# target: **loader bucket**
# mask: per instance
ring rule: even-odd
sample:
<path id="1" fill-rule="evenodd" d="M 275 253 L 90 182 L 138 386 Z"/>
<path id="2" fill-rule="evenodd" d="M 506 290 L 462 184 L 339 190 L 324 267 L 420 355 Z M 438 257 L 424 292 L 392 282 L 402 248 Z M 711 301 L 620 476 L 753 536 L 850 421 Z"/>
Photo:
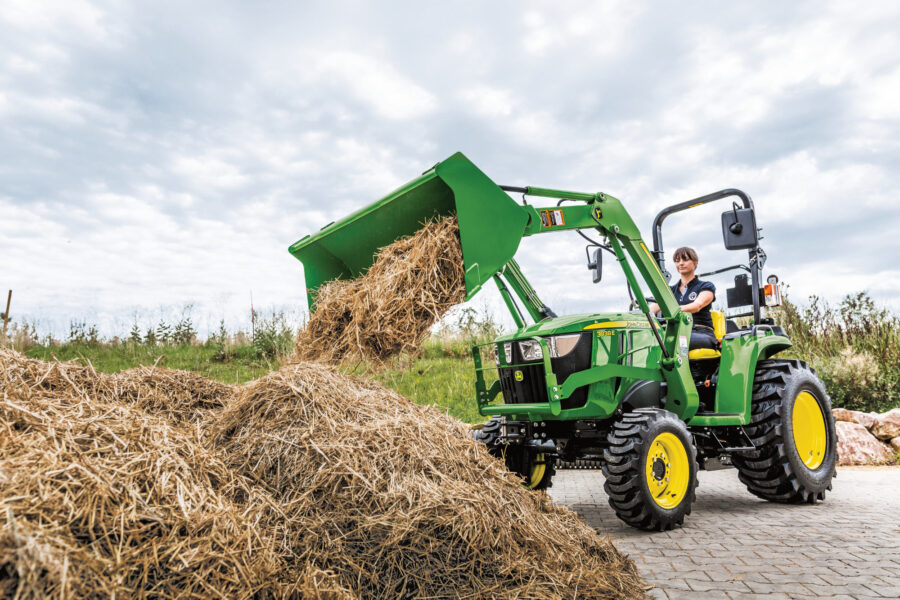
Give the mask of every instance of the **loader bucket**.
<path id="1" fill-rule="evenodd" d="M 456 153 L 415 179 L 373 203 L 339 221 L 328 224 L 315 234 L 308 235 L 291 245 L 288 251 L 303 263 L 309 306 L 312 312 L 317 287 L 334 278 L 350 279 L 362 275 L 373 263 L 378 249 L 417 231 L 427 219 L 457 214 L 464 264 L 467 301 L 508 261 L 513 258 L 529 220 L 526 212 L 461 153 Z"/>

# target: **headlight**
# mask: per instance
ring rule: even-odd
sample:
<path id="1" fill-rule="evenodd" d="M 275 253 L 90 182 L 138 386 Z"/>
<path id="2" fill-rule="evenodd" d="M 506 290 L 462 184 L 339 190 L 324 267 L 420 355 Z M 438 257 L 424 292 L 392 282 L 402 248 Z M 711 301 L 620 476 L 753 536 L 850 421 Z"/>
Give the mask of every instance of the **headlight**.
<path id="1" fill-rule="evenodd" d="M 539 342 L 532 340 L 527 340 L 518 342 L 520 352 L 522 352 L 523 360 L 528 361 L 541 360 L 543 357 L 541 346 Z"/>
<path id="2" fill-rule="evenodd" d="M 512 343 L 504 343 L 503 347 L 505 359 L 507 365 L 512 364 Z"/>
<path id="3" fill-rule="evenodd" d="M 556 358 L 562 357 L 567 355 L 575 349 L 581 336 L 580 332 L 579 333 L 572 334 L 553 336 L 548 338 L 548 344 L 550 351 L 551 357 Z"/>

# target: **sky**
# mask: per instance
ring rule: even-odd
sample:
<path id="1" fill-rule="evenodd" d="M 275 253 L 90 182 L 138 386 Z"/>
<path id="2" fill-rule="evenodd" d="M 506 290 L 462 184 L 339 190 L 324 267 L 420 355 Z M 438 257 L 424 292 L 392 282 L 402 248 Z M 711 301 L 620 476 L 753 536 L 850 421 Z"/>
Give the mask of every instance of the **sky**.
<path id="1" fill-rule="evenodd" d="M 834 303 L 850 292 L 867 291 L 881 304 L 900 310 L 900 33 L 900 3 L 884 2 L 451 2 L 122 2 L 6 0 L 0 6 L 0 291 L 14 289 L 11 317 L 35 323 L 40 331 L 64 335 L 71 319 L 95 322 L 109 335 L 126 332 L 135 318 L 143 325 L 189 307 L 202 332 L 224 319 L 230 327 L 247 327 L 251 298 L 257 309 L 300 314 L 305 305 L 302 265 L 287 252 L 289 244 L 377 199 L 459 150 L 498 183 L 605 192 L 621 199 L 649 240 L 651 219 L 663 207 L 724 188 L 737 187 L 753 196 L 768 258 L 766 273 L 776 273 L 799 303 L 815 293 Z M 601 284 L 592 285 L 581 238 L 570 232 L 524 239 L 517 257 L 539 293 L 558 313 L 621 310 L 628 304 L 623 279 L 608 260 Z M 701 272 L 747 259 L 722 249 L 719 214 L 729 206 L 723 202 L 671 217 L 664 226 L 666 248 L 692 244 L 700 252 Z M 486 289 L 472 301 L 478 310 L 499 310 L 497 292 Z M 731 277 L 713 279 L 722 294 Z"/>

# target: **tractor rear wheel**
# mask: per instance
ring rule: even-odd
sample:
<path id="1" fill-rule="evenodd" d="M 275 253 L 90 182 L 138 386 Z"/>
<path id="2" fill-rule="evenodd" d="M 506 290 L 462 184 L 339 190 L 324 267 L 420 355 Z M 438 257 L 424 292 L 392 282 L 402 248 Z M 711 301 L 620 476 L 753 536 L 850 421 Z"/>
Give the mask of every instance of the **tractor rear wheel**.
<path id="1" fill-rule="evenodd" d="M 608 447 L 604 452 L 603 473 L 606 480 L 604 486 L 610 505 L 621 520 L 634 527 L 649 530 L 669 530 L 683 523 L 685 516 L 690 513 L 697 485 L 698 463 L 692 437 L 683 421 L 671 412 L 660 409 L 645 408 L 624 414 L 614 425 L 608 437 Z"/>
<path id="2" fill-rule="evenodd" d="M 821 381 L 806 363 L 796 360 L 767 360 L 759 362 L 755 375 L 753 390 L 751 422 L 745 429 L 757 449 L 753 451 L 734 454 L 733 461 L 739 472 L 739 478 L 755 496 L 774 502 L 813 504 L 824 499 L 826 490 L 831 490 L 831 481 L 835 474 L 837 436 L 829 398 Z"/>

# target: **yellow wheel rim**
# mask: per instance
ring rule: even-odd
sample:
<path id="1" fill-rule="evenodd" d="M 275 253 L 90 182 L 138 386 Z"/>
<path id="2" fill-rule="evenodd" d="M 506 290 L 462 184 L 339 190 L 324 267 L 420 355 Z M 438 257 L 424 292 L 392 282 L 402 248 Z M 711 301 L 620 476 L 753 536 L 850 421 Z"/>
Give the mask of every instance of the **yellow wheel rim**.
<path id="1" fill-rule="evenodd" d="M 827 432 L 824 417 L 819 403 L 810 392 L 801 392 L 796 398 L 792 412 L 792 425 L 794 442 L 800 458 L 809 469 L 816 470 L 824 463 L 827 441 Z"/>
<path id="2" fill-rule="evenodd" d="M 656 503 L 663 508 L 670 509 L 677 507 L 685 498 L 688 488 L 690 477 L 690 467 L 687 451 L 682 442 L 674 433 L 664 432 L 657 436 L 649 446 L 646 461 L 646 478 L 649 490 Z"/>
<path id="3" fill-rule="evenodd" d="M 535 463 L 531 470 L 530 475 L 525 485 L 528 489 L 535 489 L 541 482 L 545 474 L 546 468 L 546 464 L 543 453 L 540 453 L 535 456 Z"/>

